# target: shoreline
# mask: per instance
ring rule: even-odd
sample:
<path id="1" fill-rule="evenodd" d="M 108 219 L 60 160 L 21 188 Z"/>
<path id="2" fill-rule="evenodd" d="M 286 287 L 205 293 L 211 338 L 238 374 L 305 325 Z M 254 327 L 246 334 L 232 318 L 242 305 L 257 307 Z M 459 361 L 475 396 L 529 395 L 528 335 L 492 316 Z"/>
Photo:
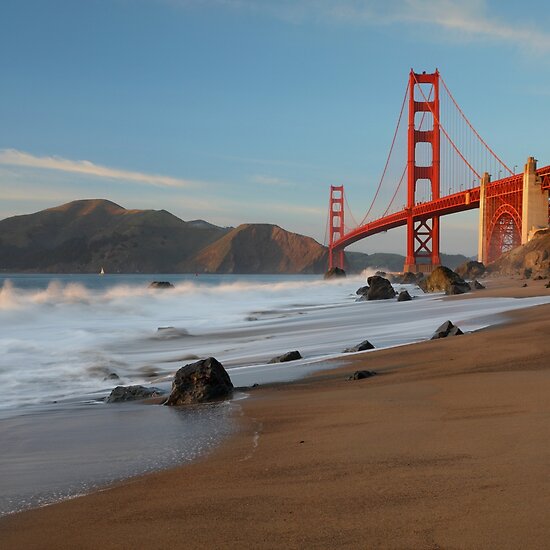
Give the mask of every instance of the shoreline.
<path id="1" fill-rule="evenodd" d="M 338 359 L 346 364 L 290 383 L 267 384 L 250 392 L 251 397 L 241 402 L 240 430 L 218 448 L 196 462 L 128 480 L 83 497 L 0 518 L 0 538 L 15 547 L 37 548 L 90 547 L 100 544 L 119 548 L 170 541 L 162 531 L 186 533 L 188 547 L 236 547 L 245 544 L 267 547 L 354 547 L 355 543 L 380 547 L 436 547 L 424 536 L 419 535 L 408 522 L 421 520 L 410 511 L 397 521 L 401 528 L 395 530 L 369 524 L 374 516 L 384 524 L 395 517 L 385 519 L 366 497 L 355 494 L 354 485 L 363 487 L 383 509 L 385 501 L 379 493 L 392 495 L 393 507 L 401 508 L 392 491 L 399 493 L 395 480 L 386 480 L 388 488 L 377 477 L 370 485 L 363 477 L 372 468 L 388 469 L 405 479 L 410 473 L 396 457 L 416 449 L 403 449 L 401 444 L 407 433 L 384 440 L 384 436 L 400 430 L 391 413 L 386 420 L 376 405 L 386 410 L 389 401 L 402 412 L 406 424 L 409 415 L 419 415 L 409 428 L 418 432 L 427 407 L 422 402 L 434 400 L 440 392 L 450 392 L 449 379 L 465 384 L 464 377 L 539 378 L 541 390 L 549 381 L 545 363 L 534 371 L 532 362 L 543 361 L 550 349 L 544 341 L 545 330 L 550 327 L 550 304 L 506 313 L 510 321 L 460 337 L 436 342 L 427 341 Z M 417 485 L 426 467 L 439 482 L 442 468 L 456 474 L 454 465 L 466 460 L 447 450 L 417 463 L 408 484 Z M 544 283 L 516 289 L 514 283 L 452 299 L 470 299 L 493 292 L 508 295 L 539 295 Z M 383 451 L 357 445 L 366 435 L 352 432 L 363 427 L 385 451 L 385 461 L 373 460 Z M 516 413 L 497 403 L 495 412 L 473 414 L 499 422 Z M 379 375 L 369 380 L 347 381 L 345 376 L 360 368 L 378 371 Z M 513 335 L 515 330 L 534 344 L 518 352 Z M 111 545 L 101 537 L 105 532 L 124 536 L 124 544 Z M 205 527 L 209 521 L 223 523 L 224 533 L 210 533 Z M 359 507 L 359 514 L 338 496 L 341 490 L 349 491 L 351 501 Z M 540 530 L 547 537 L 550 526 L 541 523 L 538 530 L 522 530 L 522 536 L 532 536 Z M 475 538 L 463 546 L 456 537 L 444 539 L 442 543 L 475 548 Z M 362 420 L 354 411 L 354 407 L 375 417 L 378 421 Z M 324 491 L 341 504 L 342 511 L 322 496 Z M 509 532 L 498 547 L 513 548 Z M 361 393 L 373 391 L 374 403 L 365 402 Z M 188 517 L 193 518 L 194 531 L 190 533 L 184 526 Z M 476 352 L 476 363 L 468 365 L 467 358 Z M 521 380 L 533 393 L 532 381 Z M 424 442 L 426 426 L 422 426 L 420 440 Z M 249 527 L 250 513 L 258 523 Z M 522 369 L 514 366 L 514 361 L 528 365 Z M 63 518 L 71 517 L 71 525 L 67 527 Z M 336 416 L 331 418 L 324 405 Z M 533 355 L 537 347 L 545 348 Z M 494 396 L 481 396 L 490 401 Z"/>

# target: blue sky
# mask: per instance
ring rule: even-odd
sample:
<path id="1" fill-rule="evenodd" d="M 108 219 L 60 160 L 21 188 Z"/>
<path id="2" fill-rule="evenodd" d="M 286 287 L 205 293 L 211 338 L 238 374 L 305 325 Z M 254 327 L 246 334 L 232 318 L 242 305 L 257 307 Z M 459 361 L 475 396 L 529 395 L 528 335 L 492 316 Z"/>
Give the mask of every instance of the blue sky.
<path id="1" fill-rule="evenodd" d="M 344 184 L 356 218 L 361 218 L 368 208 L 387 155 L 410 69 L 432 71 L 438 67 L 461 107 L 484 138 L 510 166 L 522 166 L 528 155 L 535 155 L 543 166 L 550 162 L 550 10 L 544 2 L 420 0 L 305 0 L 285 1 L 219 0 L 2 0 L 0 14 L 0 218 L 34 211 L 79 198 L 108 198 L 128 208 L 164 208 L 187 220 L 201 218 L 223 226 L 248 222 L 268 222 L 324 240 L 329 184 Z M 477 213 L 473 212 L 442 219 L 442 250 L 449 252 L 476 253 Z M 356 245 L 359 250 L 404 252 L 403 231 L 395 230 Z"/>

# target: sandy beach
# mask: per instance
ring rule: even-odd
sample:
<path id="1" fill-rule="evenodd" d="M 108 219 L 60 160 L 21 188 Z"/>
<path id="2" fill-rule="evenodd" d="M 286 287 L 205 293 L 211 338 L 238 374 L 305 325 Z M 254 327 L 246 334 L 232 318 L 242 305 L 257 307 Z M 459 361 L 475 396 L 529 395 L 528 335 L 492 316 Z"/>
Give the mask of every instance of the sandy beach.
<path id="1" fill-rule="evenodd" d="M 506 323 L 459 337 L 408 345 L 347 358 L 345 365 L 298 382 L 257 388 L 241 403 L 240 431 L 205 459 L 186 466 L 144 476 L 87 496 L 0 519 L 0 546 L 7 549 L 146 548 L 438 548 L 547 548 L 550 537 L 550 398 L 550 304 L 510 313 Z M 488 289 L 463 297 L 547 295 L 545 282 L 495 281 Z M 378 376 L 352 382 L 346 378 L 358 369 L 375 370 Z"/>

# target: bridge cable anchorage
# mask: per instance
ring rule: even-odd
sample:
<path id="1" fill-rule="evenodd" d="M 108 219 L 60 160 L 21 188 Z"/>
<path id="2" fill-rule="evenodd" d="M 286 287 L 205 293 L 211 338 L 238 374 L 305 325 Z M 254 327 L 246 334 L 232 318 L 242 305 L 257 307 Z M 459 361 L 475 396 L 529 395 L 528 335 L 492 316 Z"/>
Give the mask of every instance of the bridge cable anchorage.
<path id="1" fill-rule="evenodd" d="M 440 122 L 439 117 L 436 116 L 433 109 L 429 103 L 423 90 L 415 75 L 414 77 L 415 81 L 418 86 L 418 88 L 422 95 L 424 100 L 431 112 L 434 119 L 438 124 L 440 129 L 444 134 L 460 157 L 463 161 L 477 178 L 481 179 L 480 174 L 474 169 L 461 152 L 456 145 Z"/>
<path id="2" fill-rule="evenodd" d="M 366 221 L 375 203 L 382 186 L 389 164 L 390 160 L 395 144 L 398 132 L 400 126 L 406 103 L 409 92 L 409 81 L 407 84 L 398 120 L 394 133 L 390 148 L 383 171 L 378 184 L 376 192 L 369 208 L 367 212 L 361 221 L 358 225 L 359 226 L 363 225 Z"/>
<path id="3" fill-rule="evenodd" d="M 509 168 L 483 139 L 475 129 L 460 107 L 457 103 L 454 97 L 447 86 L 443 78 L 440 73 L 439 77 L 442 84 L 449 97 L 456 108 L 462 117 L 468 125 L 478 139 L 497 161 L 501 165 L 508 171 L 510 175 L 514 175 L 514 172 Z"/>

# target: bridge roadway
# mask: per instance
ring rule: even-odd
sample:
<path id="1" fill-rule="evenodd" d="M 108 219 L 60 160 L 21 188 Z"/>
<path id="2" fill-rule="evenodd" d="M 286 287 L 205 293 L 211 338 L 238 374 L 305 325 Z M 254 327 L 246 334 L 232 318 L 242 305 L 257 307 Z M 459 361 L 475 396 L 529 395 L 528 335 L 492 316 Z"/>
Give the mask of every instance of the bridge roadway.
<path id="1" fill-rule="evenodd" d="M 333 244 L 333 250 L 342 250 L 348 246 L 362 239 L 406 224 L 412 210 L 412 215 L 415 220 L 431 218 L 435 216 L 442 216 L 478 208 L 480 200 L 480 186 L 424 203 L 418 204 L 411 209 L 407 208 L 395 213 L 373 221 L 358 227 L 347 233 Z M 521 192 L 523 185 L 523 172 L 512 176 L 491 182 L 488 186 L 492 194 L 502 195 Z M 537 170 L 537 174 L 542 178 L 542 189 L 550 189 L 550 165 Z"/>

